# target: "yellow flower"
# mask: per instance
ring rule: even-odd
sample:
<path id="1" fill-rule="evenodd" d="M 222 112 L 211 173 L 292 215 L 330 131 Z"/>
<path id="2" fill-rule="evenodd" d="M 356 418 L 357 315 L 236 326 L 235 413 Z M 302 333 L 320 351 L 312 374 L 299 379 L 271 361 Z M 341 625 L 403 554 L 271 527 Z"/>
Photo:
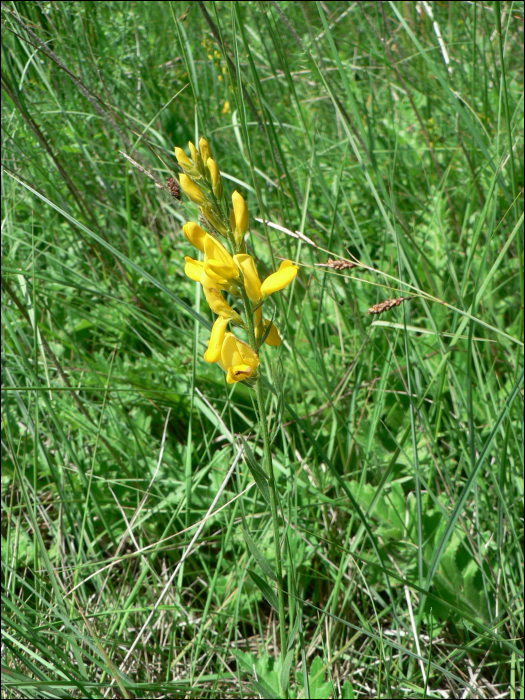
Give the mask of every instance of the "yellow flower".
<path id="1" fill-rule="evenodd" d="M 212 329 L 210 338 L 208 342 L 208 348 L 204 355 L 204 360 L 209 363 L 214 363 L 220 361 L 222 347 L 224 342 L 226 329 L 229 319 L 219 316 L 214 323 Z"/>
<path id="2" fill-rule="evenodd" d="M 195 281 L 200 282 L 201 276 L 204 270 L 204 263 L 201 261 L 195 260 L 187 256 L 185 258 L 186 263 L 184 269 L 185 274 L 191 279 Z"/>
<path id="3" fill-rule="evenodd" d="M 226 114 L 230 112 L 230 104 L 228 100 L 227 99 L 224 103 L 222 110 L 222 115 Z M 222 79 L 222 76 L 219 76 L 219 79 Z"/>
<path id="4" fill-rule="evenodd" d="M 232 195 L 232 201 L 236 226 L 235 229 L 234 235 L 236 243 L 238 244 L 242 241 L 248 227 L 248 218 L 249 218 L 247 205 L 243 197 L 236 190 Z"/>
<path id="5" fill-rule="evenodd" d="M 222 186 L 222 180 L 220 174 L 219 168 L 215 162 L 212 158 L 208 158 L 206 162 L 211 178 L 213 191 L 219 202 L 222 198 L 223 189 Z"/>
<path id="6" fill-rule="evenodd" d="M 260 363 L 259 358 L 255 352 L 245 343 L 237 339 L 232 333 L 228 333 L 223 343 L 219 362 L 224 371 L 227 373 L 227 383 L 234 383 L 250 377 L 256 369 Z"/>
<path id="7" fill-rule="evenodd" d="M 272 322 L 270 330 L 265 340 L 265 343 L 271 346 L 276 347 L 280 346 L 281 342 L 282 342 L 277 329 L 275 325 Z M 263 321 L 263 335 L 266 330 L 268 326 L 271 322 L 268 320 Z"/>
<path id="8" fill-rule="evenodd" d="M 293 281 L 297 273 L 298 269 L 290 260 L 283 260 L 277 272 L 273 273 L 269 277 L 265 279 L 261 286 L 261 294 L 268 295 L 284 288 Z"/>
<path id="9" fill-rule="evenodd" d="M 261 289 L 261 284 L 253 258 L 247 254 L 238 254 L 233 257 L 241 269 L 243 276 L 245 289 L 247 294 L 251 301 L 257 302 L 262 298 Z"/>
<path id="10" fill-rule="evenodd" d="M 200 280 L 207 302 L 214 313 L 226 319 L 230 319 L 237 323 L 242 323 L 242 320 L 238 313 L 231 308 L 225 300 L 221 293 L 217 283 L 207 275 L 206 271 L 204 271 L 201 276 Z"/>
<path id="11" fill-rule="evenodd" d="M 199 225 L 193 222 L 187 222 L 183 227 L 183 233 L 186 239 L 195 247 L 202 252 L 204 252 L 204 239 L 207 234 Z"/>
<path id="12" fill-rule="evenodd" d="M 208 203 L 205 195 L 199 187 L 193 183 L 191 179 L 185 174 L 181 174 L 179 179 L 180 185 L 188 197 L 195 203 L 201 205 Z"/>
<path id="13" fill-rule="evenodd" d="M 207 141 L 202 137 L 199 141 L 199 147 L 200 153 L 202 160 L 202 162 L 206 164 L 208 160 L 212 157 L 211 150 Z"/>
<path id="14" fill-rule="evenodd" d="M 213 279 L 221 278 L 226 281 L 239 278 L 239 270 L 234 260 L 223 245 L 208 233 L 204 240 L 205 261 L 204 265 L 206 273 Z"/>

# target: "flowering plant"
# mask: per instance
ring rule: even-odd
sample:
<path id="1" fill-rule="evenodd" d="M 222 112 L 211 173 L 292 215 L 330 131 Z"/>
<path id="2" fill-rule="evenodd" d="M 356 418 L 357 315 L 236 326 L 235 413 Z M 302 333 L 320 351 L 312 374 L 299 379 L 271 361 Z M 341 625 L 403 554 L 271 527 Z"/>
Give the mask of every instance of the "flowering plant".
<path id="1" fill-rule="evenodd" d="M 202 261 L 186 256 L 185 261 L 185 274 L 193 280 L 201 283 L 205 297 L 216 318 L 204 357 L 205 362 L 218 363 L 225 372 L 228 383 L 258 378 L 259 348 L 264 343 L 278 347 L 282 341 L 274 322 L 263 318 L 262 307 L 269 295 L 282 289 L 293 281 L 299 269 L 289 260 L 284 260 L 277 271 L 269 276 L 261 283 L 253 256 L 246 253 L 245 237 L 249 221 L 248 208 L 242 195 L 236 191 L 231 195 L 232 205 L 226 218 L 224 209 L 222 177 L 205 138 L 200 138 L 199 150 L 190 142 L 191 160 L 181 148 L 175 148 L 175 155 L 184 172 L 180 177 L 181 188 L 193 202 L 199 206 L 201 221 L 212 233 L 207 232 L 196 223 L 188 222 L 183 227 L 183 235 L 195 248 L 205 254 Z M 228 292 L 243 302 L 244 318 L 228 304 L 222 292 Z M 230 323 L 248 331 L 249 345 L 227 331 Z M 225 237 L 231 248 L 231 254 L 218 239 L 219 235 Z"/>
<path id="2" fill-rule="evenodd" d="M 231 196 L 231 207 L 225 202 L 221 174 L 206 140 L 201 137 L 198 149 L 189 141 L 190 159 L 181 148 L 175 148 L 175 155 L 183 172 L 180 176 L 180 186 L 185 193 L 199 208 L 199 219 L 207 231 L 195 222 L 188 222 L 183 227 L 184 236 L 203 256 L 203 260 L 185 257 L 185 274 L 202 285 L 205 298 L 216 318 L 213 325 L 204 360 L 209 363 L 218 363 L 224 371 L 228 384 L 243 381 L 255 390 L 257 399 L 257 417 L 264 448 L 264 470 L 251 466 L 255 480 L 271 510 L 276 556 L 276 573 L 266 561 L 261 568 L 275 582 L 277 590 L 281 655 L 287 653 L 287 639 L 285 621 L 285 606 L 277 505 L 278 501 L 273 468 L 261 373 L 260 347 L 265 343 L 272 346 L 280 346 L 281 339 L 273 320 L 263 318 L 263 305 L 270 295 L 283 289 L 293 281 L 299 269 L 291 260 L 282 260 L 279 269 L 261 282 L 254 259 L 246 250 L 245 236 L 249 222 L 248 208 L 242 195 L 236 191 Z M 247 331 L 248 343 L 244 342 L 228 329 L 228 324 Z M 259 564 L 264 559 L 249 535 L 244 533 L 251 551 L 257 550 L 256 558 Z M 224 293 L 231 294 L 233 305 L 241 304 L 241 314 L 225 299 Z M 229 246 L 231 251 L 219 240 L 221 236 Z M 248 457 L 247 465 L 255 458 L 251 453 Z M 287 698 L 287 682 L 283 687 L 283 693 Z M 245 450 L 249 450 L 247 444 L 243 441 Z"/>

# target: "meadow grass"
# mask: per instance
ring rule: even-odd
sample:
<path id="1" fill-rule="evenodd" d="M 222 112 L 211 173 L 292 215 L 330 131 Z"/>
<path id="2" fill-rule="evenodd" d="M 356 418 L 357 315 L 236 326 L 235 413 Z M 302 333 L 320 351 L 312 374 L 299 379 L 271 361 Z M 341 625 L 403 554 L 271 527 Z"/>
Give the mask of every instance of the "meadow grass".
<path id="1" fill-rule="evenodd" d="M 369 2 L 5 2 L 2 15 L 2 697 L 171 697 L 279 697 L 279 679 L 290 673 L 290 698 L 523 697 L 523 2 Z M 229 193 L 238 189 L 251 210 L 248 243 L 265 277 L 287 257 L 301 268 L 293 284 L 276 297 L 276 322 L 283 345 L 265 350 L 266 404 L 279 497 L 290 651 L 283 671 L 277 656 L 276 614 L 259 552 L 272 566 L 275 558 L 270 512 L 252 473 L 244 444 L 262 458 L 253 391 L 242 383 L 227 386 L 221 369 L 202 360 L 212 320 L 199 286 L 183 275 L 183 256 L 193 254 L 180 228 L 198 215 L 194 203 L 174 198 L 164 183 L 179 173 L 172 148 L 207 137 Z"/>

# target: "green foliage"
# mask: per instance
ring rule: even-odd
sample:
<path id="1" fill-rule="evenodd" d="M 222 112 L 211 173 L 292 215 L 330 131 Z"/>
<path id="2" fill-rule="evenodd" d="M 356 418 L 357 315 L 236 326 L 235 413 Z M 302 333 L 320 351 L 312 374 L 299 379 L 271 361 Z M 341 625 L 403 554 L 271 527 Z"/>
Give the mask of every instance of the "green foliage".
<path id="1" fill-rule="evenodd" d="M 7 697 L 232 697 L 281 696 L 280 679 L 290 678 L 289 697 L 313 697 L 430 697 L 523 692 L 523 157 L 523 3 L 231 3 L 212 3 L 3 3 L 2 8 L 2 692 Z M 275 661 L 274 610 L 264 594 L 276 566 L 260 437 L 256 429 L 254 392 L 242 383 L 227 387 L 221 370 L 202 361 L 212 319 L 198 288 L 182 274 L 184 255 L 194 255 L 180 228 L 199 214 L 195 206 L 161 188 L 178 171 L 172 147 L 207 136 L 228 194 L 240 190 L 251 212 L 247 245 L 266 276 L 286 257 L 301 267 L 293 285 L 274 296 L 282 346 L 265 350 L 266 409 L 280 504 L 284 577 L 292 608 L 289 655 Z M 405 301 L 375 316 L 368 309 L 401 296 Z M 240 448 L 244 455 L 223 483 Z"/>

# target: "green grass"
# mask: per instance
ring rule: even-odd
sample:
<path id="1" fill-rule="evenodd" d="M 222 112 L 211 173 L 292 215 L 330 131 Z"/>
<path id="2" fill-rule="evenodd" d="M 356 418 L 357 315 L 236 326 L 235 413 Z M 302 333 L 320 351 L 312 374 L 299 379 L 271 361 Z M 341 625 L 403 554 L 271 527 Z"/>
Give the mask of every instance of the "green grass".
<path id="1" fill-rule="evenodd" d="M 221 368 L 202 362 L 212 318 L 195 284 L 183 275 L 183 256 L 192 254 L 180 226 L 198 215 L 194 204 L 178 202 L 123 157 L 126 153 L 161 183 L 178 172 L 172 148 L 206 135 L 230 191 L 240 190 L 250 205 L 250 245 L 265 275 L 287 257 L 301 266 L 295 282 L 275 299 L 283 346 L 266 351 L 267 383 L 271 357 L 282 361 L 284 409 L 280 422 L 276 394 L 267 394 L 285 535 L 283 568 L 290 598 L 289 631 L 296 630 L 291 661 L 291 697 L 523 697 L 523 3 L 477 3 L 254 3 L 5 2 L 2 7 L 2 697 L 272 697 L 277 686 L 275 614 L 246 570 L 264 575 L 242 537 L 243 526 L 271 564 L 274 554 L 269 510 L 239 453 L 238 433 L 261 455 L 252 392 L 244 385 L 227 386 Z M 402 296 L 403 304 L 376 317 L 366 312 L 375 304 Z M 326 266 L 328 258 L 361 263 L 339 271 Z M 259 222 L 257 218 L 303 234 L 316 245 Z"/>

